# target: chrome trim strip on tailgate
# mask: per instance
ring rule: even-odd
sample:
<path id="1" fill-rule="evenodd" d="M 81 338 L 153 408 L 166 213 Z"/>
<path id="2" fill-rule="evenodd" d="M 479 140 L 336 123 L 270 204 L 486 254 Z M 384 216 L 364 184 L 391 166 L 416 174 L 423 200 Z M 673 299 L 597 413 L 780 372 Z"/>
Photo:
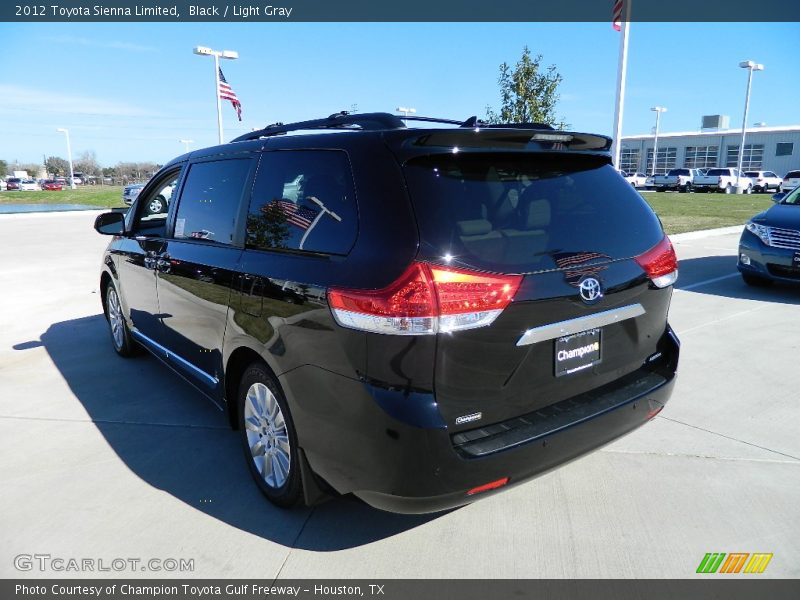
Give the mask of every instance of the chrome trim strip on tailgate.
<path id="1" fill-rule="evenodd" d="M 642 305 L 637 303 L 585 316 L 537 327 L 527 330 L 517 342 L 516 346 L 522 346 L 549 340 L 605 326 L 640 316 L 646 312 Z"/>

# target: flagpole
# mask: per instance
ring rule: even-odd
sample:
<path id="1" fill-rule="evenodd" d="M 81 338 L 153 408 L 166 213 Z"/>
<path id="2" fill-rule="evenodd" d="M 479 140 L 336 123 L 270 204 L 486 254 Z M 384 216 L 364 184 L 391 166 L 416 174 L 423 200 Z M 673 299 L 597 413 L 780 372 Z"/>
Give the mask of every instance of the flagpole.
<path id="1" fill-rule="evenodd" d="M 219 53 L 215 52 L 214 55 L 215 81 L 215 89 L 218 125 L 218 131 L 219 145 L 223 144 L 223 126 L 220 94 L 219 89 L 220 80 L 219 77 Z"/>
<path id="2" fill-rule="evenodd" d="M 627 62 L 628 44 L 630 20 L 630 8 L 631 0 L 625 0 L 624 5 L 624 11 L 625 15 L 621 25 L 621 32 L 618 69 L 617 78 L 617 86 L 615 107 L 614 128 L 612 147 L 612 155 L 613 165 L 619 169 L 619 163 L 621 147 L 622 127 L 624 108 L 625 90 L 627 67 Z"/>

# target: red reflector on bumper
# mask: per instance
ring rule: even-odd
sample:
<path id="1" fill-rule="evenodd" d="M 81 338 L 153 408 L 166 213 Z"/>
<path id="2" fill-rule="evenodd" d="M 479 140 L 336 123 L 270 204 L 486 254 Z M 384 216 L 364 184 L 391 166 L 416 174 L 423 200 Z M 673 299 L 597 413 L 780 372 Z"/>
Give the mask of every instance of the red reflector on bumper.
<path id="1" fill-rule="evenodd" d="M 510 478 L 506 477 L 489 483 L 473 488 L 467 491 L 467 495 L 472 495 L 501 487 L 507 484 Z"/>

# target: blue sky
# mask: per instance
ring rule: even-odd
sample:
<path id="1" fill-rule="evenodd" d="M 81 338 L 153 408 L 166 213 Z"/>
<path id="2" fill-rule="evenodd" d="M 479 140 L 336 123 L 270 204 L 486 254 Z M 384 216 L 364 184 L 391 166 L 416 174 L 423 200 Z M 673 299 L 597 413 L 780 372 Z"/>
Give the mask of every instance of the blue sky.
<path id="1" fill-rule="evenodd" d="M 420 115 L 460 118 L 485 115 L 486 104 L 498 107 L 497 72 L 501 61 L 516 62 L 526 44 L 548 64 L 555 64 L 563 76 L 559 112 L 573 129 L 610 134 L 612 130 L 619 36 L 608 23 L 384 23 L 372 24 L 326 23 L 160 24 L 2 23 L 0 33 L 0 157 L 11 163 L 40 161 L 43 154 L 66 156 L 64 138 L 55 128 L 70 128 L 74 156 L 91 149 L 104 167 L 123 161 L 166 161 L 184 151 L 179 139 L 193 139 L 195 148 L 216 143 L 216 129 L 212 59 L 191 54 L 194 45 L 237 50 L 242 58 L 221 63 L 226 77 L 242 101 L 244 122 L 238 123 L 230 104 L 223 105 L 226 139 L 269 123 L 316 118 L 357 105 L 359 111 L 392 111 L 399 105 L 415 107 Z M 730 114 L 732 127 L 741 124 L 747 73 L 737 63 L 749 58 L 767 66 L 754 76 L 749 124 L 762 120 L 769 125 L 800 124 L 800 79 L 797 75 L 799 23 L 633 23 L 631 31 L 623 134 L 648 133 L 655 122 L 650 107 L 659 103 L 669 109 L 662 119 L 662 131 L 698 130 L 701 114 Z"/>

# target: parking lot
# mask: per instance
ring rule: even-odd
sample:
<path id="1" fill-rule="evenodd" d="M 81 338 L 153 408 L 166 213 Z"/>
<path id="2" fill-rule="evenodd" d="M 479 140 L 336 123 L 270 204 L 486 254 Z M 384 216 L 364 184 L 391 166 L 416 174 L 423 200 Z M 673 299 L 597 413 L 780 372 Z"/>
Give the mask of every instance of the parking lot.
<path id="1" fill-rule="evenodd" d="M 745 287 L 735 270 L 738 231 L 675 236 L 681 274 L 673 299 L 671 322 L 682 341 L 681 367 L 673 398 L 661 414 L 634 434 L 530 483 L 463 508 L 437 515 L 409 516 L 381 513 L 347 496 L 313 508 L 282 512 L 265 501 L 252 483 L 235 435 L 213 405 L 150 356 L 125 361 L 114 354 L 100 309 L 98 278 L 101 250 L 108 241 L 90 228 L 97 212 L 0 215 L 0 535 L 0 577 L 83 576 L 87 573 L 21 572 L 14 568 L 15 555 L 41 553 L 67 558 L 194 559 L 192 577 L 323 578 L 540 578 L 608 577 L 691 578 L 706 552 L 763 552 L 775 554 L 762 577 L 800 577 L 800 367 L 800 289 L 783 286 L 761 289 Z M 133 570 L 89 575 L 134 577 L 175 575 Z"/>

